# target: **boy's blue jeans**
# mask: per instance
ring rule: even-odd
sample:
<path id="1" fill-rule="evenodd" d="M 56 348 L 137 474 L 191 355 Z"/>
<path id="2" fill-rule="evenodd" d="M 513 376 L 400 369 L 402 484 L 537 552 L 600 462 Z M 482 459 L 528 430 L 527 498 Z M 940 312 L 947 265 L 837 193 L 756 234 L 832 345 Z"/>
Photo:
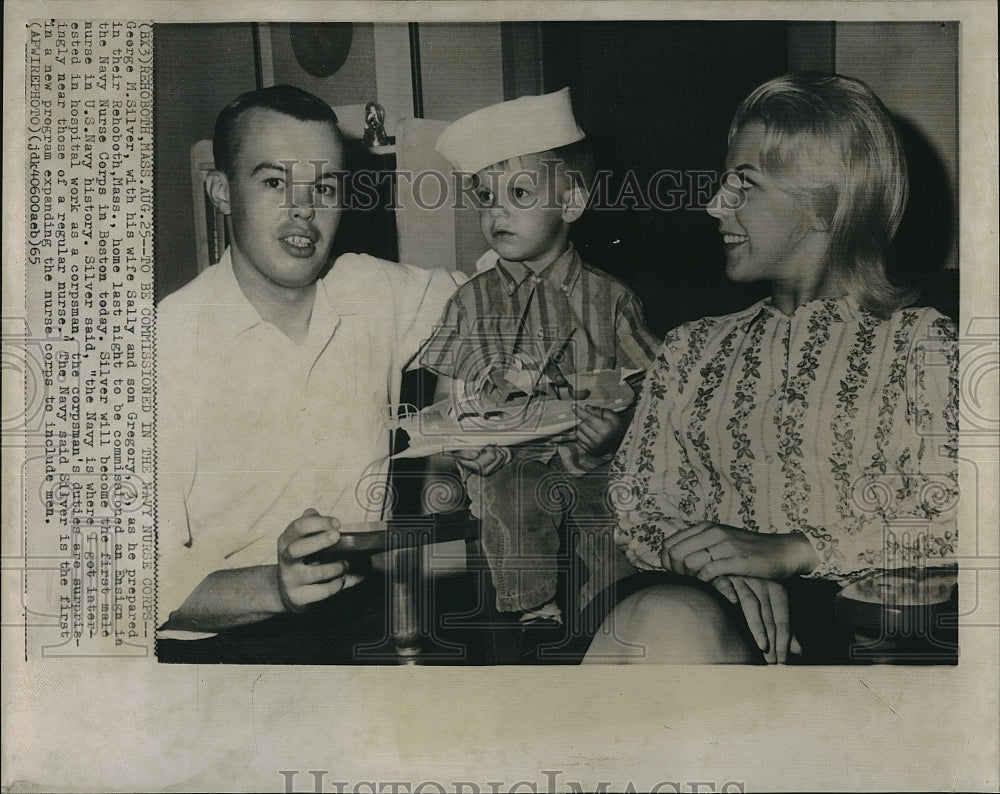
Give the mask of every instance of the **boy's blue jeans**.
<path id="1" fill-rule="evenodd" d="M 539 460 L 538 450 L 515 448 L 512 461 L 487 477 L 469 473 L 466 482 L 472 513 L 481 520 L 481 541 L 497 595 L 496 606 L 502 612 L 521 611 L 542 605 L 555 597 L 557 588 L 557 554 L 560 543 L 560 526 L 565 519 L 572 523 L 579 536 L 576 551 L 588 568 L 589 576 L 580 589 L 580 608 L 612 582 L 633 570 L 613 544 L 614 518 L 605 497 L 608 480 L 607 465 L 580 477 L 568 472 L 557 454 L 546 460 Z"/>

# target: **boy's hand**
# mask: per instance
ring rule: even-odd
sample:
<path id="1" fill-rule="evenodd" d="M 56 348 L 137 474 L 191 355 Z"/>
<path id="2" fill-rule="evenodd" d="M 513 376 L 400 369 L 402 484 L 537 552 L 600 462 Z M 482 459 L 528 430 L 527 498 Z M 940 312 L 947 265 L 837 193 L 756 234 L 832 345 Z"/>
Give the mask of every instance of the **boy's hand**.
<path id="1" fill-rule="evenodd" d="M 463 470 L 485 476 L 492 474 L 512 459 L 513 454 L 509 448 L 504 446 L 490 445 L 480 449 L 455 450 L 448 453 Z"/>
<path id="2" fill-rule="evenodd" d="M 613 453 L 617 450 L 629 426 L 633 413 L 632 408 L 619 412 L 578 403 L 573 406 L 574 411 L 580 420 L 576 428 L 577 440 L 589 454 L 598 457 Z"/>

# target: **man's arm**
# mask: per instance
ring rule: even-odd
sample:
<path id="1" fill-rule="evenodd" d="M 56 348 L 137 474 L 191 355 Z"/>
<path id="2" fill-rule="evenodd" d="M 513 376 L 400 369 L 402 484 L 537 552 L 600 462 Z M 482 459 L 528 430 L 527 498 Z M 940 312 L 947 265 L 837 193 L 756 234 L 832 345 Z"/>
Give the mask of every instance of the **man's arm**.
<path id="1" fill-rule="evenodd" d="M 426 268 L 381 260 L 366 254 L 346 253 L 337 258 L 331 273 L 323 280 L 340 305 L 351 306 L 353 311 L 364 312 L 378 318 L 381 311 L 386 333 L 392 335 L 384 340 L 392 346 L 394 361 L 401 370 L 409 364 L 441 319 L 446 305 L 460 283 L 466 281 L 465 276 L 458 271 L 451 272 L 443 268 Z"/>
<path id="2" fill-rule="evenodd" d="M 347 562 L 307 563 L 304 559 L 335 544 L 340 540 L 339 522 L 309 509 L 286 528 L 277 541 L 277 564 L 212 571 L 199 583 L 179 608 L 171 613 L 167 628 L 188 631 L 218 631 L 257 622 L 287 612 L 301 612 L 311 605 L 358 583 L 362 577 L 348 573 Z"/>
<path id="3" fill-rule="evenodd" d="M 218 631 L 261 621 L 286 611 L 278 593 L 278 565 L 243 568 L 214 571 L 199 583 L 179 609 L 171 613 L 166 628 L 189 631 Z"/>

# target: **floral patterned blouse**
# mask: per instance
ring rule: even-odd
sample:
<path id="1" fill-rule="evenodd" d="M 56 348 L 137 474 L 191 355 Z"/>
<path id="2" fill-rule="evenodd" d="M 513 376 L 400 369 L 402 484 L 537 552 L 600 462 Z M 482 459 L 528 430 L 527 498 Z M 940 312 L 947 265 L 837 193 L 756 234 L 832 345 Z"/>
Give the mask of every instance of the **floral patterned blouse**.
<path id="1" fill-rule="evenodd" d="M 765 533 L 803 532 L 822 561 L 810 576 L 849 581 L 872 569 L 931 564 L 956 551 L 957 459 L 957 347 L 954 323 L 930 308 L 900 310 L 884 320 L 860 308 L 852 298 L 814 300 L 788 316 L 771 307 L 769 298 L 739 313 L 686 324 L 669 333 L 648 375 L 635 417 L 612 467 L 611 497 L 618 514 L 616 538 L 635 567 L 661 570 L 660 554 L 666 537 L 704 519 Z"/>

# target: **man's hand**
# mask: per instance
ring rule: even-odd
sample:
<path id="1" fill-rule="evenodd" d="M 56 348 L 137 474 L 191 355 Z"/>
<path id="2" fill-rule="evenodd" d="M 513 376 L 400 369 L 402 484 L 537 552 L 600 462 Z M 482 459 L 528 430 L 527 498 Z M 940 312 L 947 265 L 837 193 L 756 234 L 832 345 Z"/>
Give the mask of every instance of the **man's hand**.
<path id="1" fill-rule="evenodd" d="M 616 452 L 625 435 L 633 414 L 633 409 L 616 412 L 612 410 L 576 403 L 572 408 L 580 420 L 576 428 L 576 439 L 588 453 L 596 457 L 607 455 Z"/>
<path id="2" fill-rule="evenodd" d="M 739 528 L 703 520 L 666 539 L 661 556 L 664 569 L 679 574 L 695 576 L 705 582 L 710 582 L 719 576 L 736 575 L 781 581 L 795 575 L 808 574 L 819 564 L 819 559 L 807 538 L 799 532 L 776 534 L 752 532 Z"/>
<path id="3" fill-rule="evenodd" d="M 362 577 L 348 572 L 348 564 L 343 561 L 319 564 L 308 564 L 303 561 L 305 557 L 336 544 L 340 540 L 339 523 L 336 519 L 319 515 L 317 511 L 310 508 L 288 526 L 277 541 L 278 587 L 282 603 L 288 612 L 301 612 L 311 604 L 321 601 L 361 581 Z"/>
<path id="4" fill-rule="evenodd" d="M 490 445 L 479 449 L 471 449 L 455 450 L 448 453 L 463 470 L 484 476 L 488 476 L 511 461 L 513 454 L 509 448 L 504 446 Z"/>
<path id="5" fill-rule="evenodd" d="M 769 664 L 785 664 L 789 653 L 801 654 L 802 650 L 797 640 L 791 634 L 787 593 L 781 584 L 771 580 L 752 577 L 724 576 L 712 581 L 713 586 L 731 602 L 740 606 L 757 645 Z"/>

